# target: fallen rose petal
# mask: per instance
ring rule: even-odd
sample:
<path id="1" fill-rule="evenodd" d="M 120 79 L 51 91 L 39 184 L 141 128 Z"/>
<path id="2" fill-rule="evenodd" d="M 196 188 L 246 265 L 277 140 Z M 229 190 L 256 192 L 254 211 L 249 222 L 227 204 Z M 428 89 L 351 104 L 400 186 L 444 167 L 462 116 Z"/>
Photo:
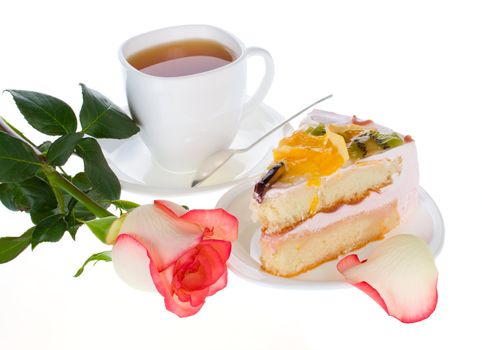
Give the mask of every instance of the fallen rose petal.
<path id="1" fill-rule="evenodd" d="M 225 209 L 217 208 L 219 209 L 207 210 L 203 210 L 197 209 L 191 210 L 181 216 L 181 218 L 190 222 L 198 224 L 206 228 L 204 235 L 208 239 L 213 239 L 229 241 L 233 241 L 237 239 L 238 227 L 238 219 L 224 210 Z"/>
<path id="2" fill-rule="evenodd" d="M 118 235 L 118 237 L 112 251 L 112 259 L 114 268 L 116 272 L 123 281 L 134 288 L 147 291 L 156 291 L 156 288 L 152 280 L 149 270 L 149 265 L 151 260 L 148 255 L 146 248 L 138 241 L 134 238 L 126 234 Z"/>
<path id="3" fill-rule="evenodd" d="M 144 205 L 130 211 L 124 221 L 121 228 L 121 233 L 128 234 L 134 237 L 146 247 L 159 270 L 163 269 L 175 261 L 188 250 L 196 246 L 202 239 L 203 233 L 201 228 L 197 225 L 173 217 L 155 205 Z"/>
<path id="4" fill-rule="evenodd" d="M 388 313 L 387 307 L 384 301 L 380 295 L 377 290 L 376 290 L 366 282 L 361 282 L 353 284 L 353 285 L 361 290 L 371 297 L 374 300 Z M 366 262 L 366 260 L 360 261 L 356 254 L 351 254 L 340 260 L 337 265 L 337 269 L 342 273 L 351 268 Z"/>
<path id="5" fill-rule="evenodd" d="M 418 322 L 430 316 L 436 308 L 437 300 L 437 284 L 438 274 L 431 251 L 425 242 L 419 238 L 412 235 L 397 235 L 387 239 L 380 244 L 367 259 L 361 262 L 355 255 L 350 255 L 339 261 L 337 268 L 350 283 L 364 291 L 369 295 L 386 310 L 388 314 L 406 323 Z"/>

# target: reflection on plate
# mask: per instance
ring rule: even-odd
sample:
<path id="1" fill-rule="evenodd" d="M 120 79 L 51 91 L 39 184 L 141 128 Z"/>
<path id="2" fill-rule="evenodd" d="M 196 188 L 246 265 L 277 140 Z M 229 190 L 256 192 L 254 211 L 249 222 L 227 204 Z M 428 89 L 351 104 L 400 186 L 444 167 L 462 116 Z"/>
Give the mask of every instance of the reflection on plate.
<path id="1" fill-rule="evenodd" d="M 279 139 L 292 132 L 291 126 L 287 125 L 254 147 L 249 151 L 235 156 L 202 184 L 194 188 L 190 187 L 195 173 L 174 173 L 163 168 L 154 161 L 147 147 L 138 134 L 126 140 L 101 140 L 102 149 L 110 166 L 119 179 L 123 189 L 132 192 L 153 195 L 178 195 L 215 190 L 235 184 L 262 173 L 272 160 L 271 150 L 277 145 Z M 262 104 L 242 120 L 238 133 L 230 148 L 241 148 L 249 145 L 277 125 L 286 119 L 267 105 Z"/>
<path id="2" fill-rule="evenodd" d="M 249 204 L 255 181 L 246 181 L 227 192 L 219 201 L 217 206 L 225 209 L 238 218 L 239 222 L 239 238 L 233 245 L 231 256 L 228 262 L 230 269 L 239 276 L 246 279 L 263 285 L 282 288 L 317 289 L 337 288 L 349 285 L 342 282 L 342 277 L 336 269 L 337 260 L 323 264 L 316 268 L 300 275 L 290 278 L 284 278 L 271 275 L 261 270 L 259 260 L 260 253 L 258 241 L 261 233 L 259 224 L 252 221 Z M 425 240 L 429 245 L 434 255 L 438 255 L 442 247 L 444 238 L 444 229 L 442 217 L 434 201 L 423 189 L 419 186 L 419 204 L 417 208 L 406 221 L 385 236 L 388 237 L 396 234 L 405 233 L 416 235 Z M 362 258 L 366 257 L 374 247 L 378 245 L 380 241 L 375 241 L 354 252 Z"/>

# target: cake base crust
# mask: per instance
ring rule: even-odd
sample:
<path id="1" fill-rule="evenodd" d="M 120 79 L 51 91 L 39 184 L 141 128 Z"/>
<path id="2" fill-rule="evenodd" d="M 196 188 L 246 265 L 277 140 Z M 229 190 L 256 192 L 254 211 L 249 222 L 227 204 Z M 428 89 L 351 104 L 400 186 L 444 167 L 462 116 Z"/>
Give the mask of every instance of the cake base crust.
<path id="1" fill-rule="evenodd" d="M 339 221 L 333 224 L 314 230 L 305 230 L 299 231 L 294 234 L 287 232 L 282 235 L 275 235 L 263 234 L 261 238 L 261 265 L 262 269 L 274 275 L 285 277 L 292 277 L 300 274 L 345 254 L 360 248 L 373 241 L 383 239 L 384 235 L 401 223 L 397 207 L 397 200 L 377 209 L 365 212 Z"/>

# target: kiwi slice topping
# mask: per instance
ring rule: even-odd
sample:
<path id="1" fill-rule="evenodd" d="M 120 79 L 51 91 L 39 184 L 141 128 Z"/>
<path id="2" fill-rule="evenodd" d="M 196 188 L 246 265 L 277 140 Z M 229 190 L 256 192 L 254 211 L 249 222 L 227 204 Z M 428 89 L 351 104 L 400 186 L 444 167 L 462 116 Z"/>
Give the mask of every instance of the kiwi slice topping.
<path id="1" fill-rule="evenodd" d="M 403 140 L 395 133 L 389 134 L 382 134 L 375 130 L 369 130 L 362 132 L 353 138 L 352 138 L 348 146 L 348 152 L 351 160 L 357 160 L 365 157 L 380 151 L 385 150 L 399 146 L 403 144 Z"/>
<path id="2" fill-rule="evenodd" d="M 325 124 L 319 124 L 318 126 L 314 127 L 308 127 L 310 128 L 306 129 L 306 133 L 310 134 L 314 136 L 322 136 L 326 134 Z"/>
<path id="3" fill-rule="evenodd" d="M 366 156 L 368 152 L 364 143 L 355 139 L 348 145 L 348 150 L 349 156 L 351 160 L 357 160 L 362 158 Z"/>
<path id="4" fill-rule="evenodd" d="M 393 134 L 378 134 L 375 141 L 376 141 L 378 145 L 382 147 L 384 149 L 388 149 L 396 147 L 401 145 L 405 142 L 395 133 L 391 133 Z"/>

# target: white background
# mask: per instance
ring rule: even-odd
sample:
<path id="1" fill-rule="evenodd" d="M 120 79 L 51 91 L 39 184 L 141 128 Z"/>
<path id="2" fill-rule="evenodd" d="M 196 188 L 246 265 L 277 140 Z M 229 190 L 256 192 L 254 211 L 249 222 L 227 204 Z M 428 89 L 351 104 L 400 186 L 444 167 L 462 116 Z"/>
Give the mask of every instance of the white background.
<path id="1" fill-rule="evenodd" d="M 473 1 L 406 1 L 397 3 L 385 1 L 291 1 L 287 2 L 237 1 L 98 1 L 17 1 L 2 2 L 0 9 L 0 89 L 15 88 L 41 91 L 61 98 L 78 108 L 80 104 L 79 81 L 99 90 L 121 105 L 125 103 L 121 70 L 117 58 L 118 45 L 130 36 L 164 26 L 193 23 L 205 23 L 220 26 L 240 37 L 248 45 L 262 46 L 272 53 L 276 66 L 276 77 L 266 102 L 287 116 L 316 98 L 333 91 L 335 96 L 324 108 L 375 120 L 414 137 L 418 145 L 422 185 L 438 203 L 447 225 L 445 246 L 437 261 L 439 272 L 439 304 L 434 314 L 424 322 L 407 326 L 388 316 L 367 296 L 355 289 L 298 292 L 266 288 L 241 280 L 231 273 L 227 288 L 209 299 L 199 315 L 183 320 L 165 311 L 161 296 L 132 290 L 119 280 L 108 262 L 90 267 L 80 279 L 71 278 L 77 268 L 90 254 L 105 249 L 88 231 L 80 231 L 75 243 L 66 235 L 59 244 L 41 244 L 33 254 L 28 250 L 17 259 L 0 267 L 0 349 L 184 349 L 328 349 L 349 347 L 379 349 L 434 349 L 444 346 L 468 349 L 480 348 L 480 319 L 482 290 L 480 282 L 481 210 L 480 164 L 482 153 L 482 55 L 481 51 L 482 13 Z M 2 207 L 0 211 L 0 236 L 17 235 L 29 226 L 27 215 L 10 212 Z M 16 111 L 10 98 L 5 93 L 0 99 L 0 113 L 35 138 L 34 134 Z M 220 193 L 174 199 L 191 207 L 213 208 Z M 154 199 L 123 193 L 124 198 L 146 203 Z"/>

